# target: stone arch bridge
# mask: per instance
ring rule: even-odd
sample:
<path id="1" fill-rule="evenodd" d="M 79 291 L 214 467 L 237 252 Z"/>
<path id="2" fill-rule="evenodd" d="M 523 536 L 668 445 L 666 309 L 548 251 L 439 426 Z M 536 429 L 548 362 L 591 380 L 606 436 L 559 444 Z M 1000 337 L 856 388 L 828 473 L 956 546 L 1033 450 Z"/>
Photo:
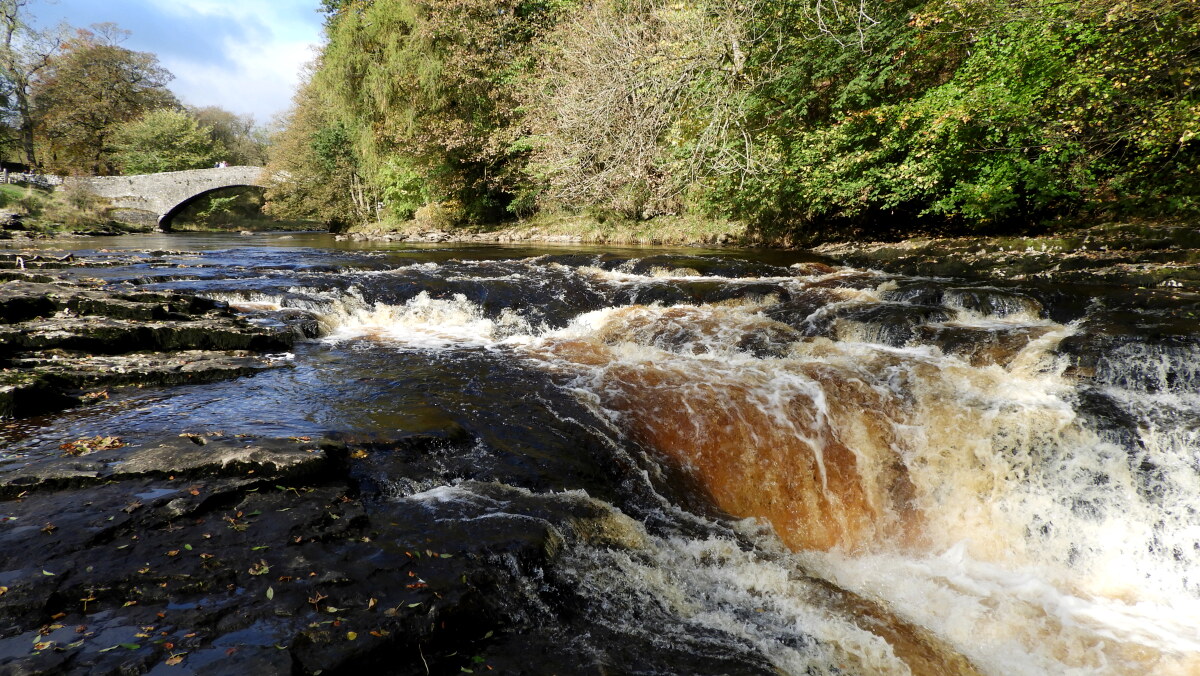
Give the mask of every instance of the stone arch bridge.
<path id="1" fill-rule="evenodd" d="M 192 201 L 204 195 L 223 188 L 251 186 L 265 187 L 266 173 L 263 167 L 249 166 L 228 167 L 180 171 L 128 176 L 67 177 L 60 189 L 81 189 L 109 200 L 114 209 L 125 212 L 122 216 L 125 220 L 152 220 L 164 230 L 169 230 L 172 218 Z"/>

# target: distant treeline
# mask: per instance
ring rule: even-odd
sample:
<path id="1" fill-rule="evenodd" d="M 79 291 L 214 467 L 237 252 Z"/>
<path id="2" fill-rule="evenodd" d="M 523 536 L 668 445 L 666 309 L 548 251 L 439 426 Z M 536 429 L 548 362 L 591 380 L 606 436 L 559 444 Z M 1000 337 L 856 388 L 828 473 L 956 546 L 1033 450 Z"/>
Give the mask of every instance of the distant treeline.
<path id="1" fill-rule="evenodd" d="M 32 24 L 27 13 L 36 0 L 0 0 L 0 159 L 17 168 L 60 174 L 134 174 L 208 167 L 219 161 L 261 165 L 266 161 L 267 137 L 251 118 L 213 106 L 185 107 L 166 86 L 174 76 L 161 65 L 154 53 L 133 51 L 120 45 L 131 34 L 112 23 L 95 24 L 85 29 L 61 25 L 43 29 Z"/>
<path id="2" fill-rule="evenodd" d="M 825 234 L 921 228 L 1001 228 L 1078 215 L 1195 217 L 1200 211 L 1200 6 L 1196 0 L 932 0 L 325 0 L 328 42 L 298 96 L 286 130 L 275 146 L 274 167 L 289 179 L 268 194 L 276 214 L 345 224 L 379 218 L 404 219 L 433 210 L 448 224 L 480 224 L 552 210 L 615 213 L 634 220 L 686 213 L 741 219 L 767 234 Z"/>

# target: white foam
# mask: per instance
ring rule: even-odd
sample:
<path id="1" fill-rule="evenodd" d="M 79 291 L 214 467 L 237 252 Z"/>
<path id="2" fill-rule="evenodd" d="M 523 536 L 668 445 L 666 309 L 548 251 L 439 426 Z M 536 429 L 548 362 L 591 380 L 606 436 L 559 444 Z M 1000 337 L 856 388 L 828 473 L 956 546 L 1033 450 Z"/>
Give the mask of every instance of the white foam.
<path id="1" fill-rule="evenodd" d="M 426 292 L 422 292 L 402 305 L 378 303 L 368 306 L 348 308 L 346 314 L 338 318 L 333 329 L 324 339 L 334 342 L 363 339 L 385 341 L 409 347 L 436 349 L 457 346 L 490 346 L 511 335 L 531 332 L 528 322 L 511 310 L 506 309 L 495 319 L 486 318 L 478 306 L 459 293 L 450 299 L 434 299 Z"/>

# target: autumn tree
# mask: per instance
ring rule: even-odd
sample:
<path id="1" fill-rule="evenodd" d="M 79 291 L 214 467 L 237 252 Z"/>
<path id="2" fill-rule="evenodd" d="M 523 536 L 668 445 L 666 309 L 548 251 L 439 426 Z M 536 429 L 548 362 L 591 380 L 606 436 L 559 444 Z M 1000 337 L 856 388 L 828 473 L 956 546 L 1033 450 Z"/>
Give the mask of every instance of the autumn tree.
<path id="1" fill-rule="evenodd" d="M 541 46 L 536 76 L 523 94 L 534 151 L 529 170 L 544 179 L 538 189 L 542 204 L 609 207 L 636 219 L 683 209 L 685 192 L 698 181 L 711 174 L 743 173 L 754 170 L 757 158 L 745 142 L 744 109 L 753 78 L 746 66 L 747 49 L 767 38 L 754 30 L 749 19 L 762 3 L 753 1 L 680 3 L 667 0 L 604 0 L 580 7 L 551 31 Z"/>
<path id="2" fill-rule="evenodd" d="M 23 12 L 32 0 L 0 0 L 0 83 L 3 102 L 14 122 L 20 148 L 28 165 L 33 166 L 37 165 L 34 136 L 35 124 L 32 100 L 32 88 L 41 73 L 49 67 L 52 59 L 59 51 L 65 28 L 57 28 L 45 31 L 34 30 L 27 22 Z"/>
<path id="3" fill-rule="evenodd" d="M 529 65 L 530 45 L 544 29 L 555 3 L 525 0 L 356 0 L 331 3 L 330 41 L 313 84 L 326 95 L 363 160 L 368 179 L 382 192 L 394 213 L 412 210 L 415 185 L 421 185 L 428 201 L 457 201 L 468 220 L 494 220 L 503 216 L 524 178 L 521 170 L 526 150 L 514 142 L 519 138 L 520 109 L 517 98 L 522 74 Z"/>
<path id="4" fill-rule="evenodd" d="M 62 53 L 52 58 L 33 88 L 33 95 L 38 135 L 45 149 L 48 164 L 58 171 L 72 173 L 110 173 L 116 169 L 110 157 L 114 136 L 120 125 L 137 119 L 148 111 L 180 106 L 174 96 L 165 86 L 173 76 L 160 65 L 155 54 L 127 50 L 117 44 L 127 33 L 110 24 L 94 26 L 92 30 L 79 30 L 74 38 L 64 44 Z"/>

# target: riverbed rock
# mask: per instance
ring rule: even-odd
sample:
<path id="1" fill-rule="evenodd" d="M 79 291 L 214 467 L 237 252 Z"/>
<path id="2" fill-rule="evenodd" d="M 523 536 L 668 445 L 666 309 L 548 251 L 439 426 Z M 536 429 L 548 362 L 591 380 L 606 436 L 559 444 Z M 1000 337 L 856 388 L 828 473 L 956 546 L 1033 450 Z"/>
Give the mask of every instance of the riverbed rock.
<path id="1" fill-rule="evenodd" d="M 0 210 L 0 230 L 11 231 L 22 231 L 26 229 L 22 216 L 17 212 L 6 209 Z"/>
<path id="2" fill-rule="evenodd" d="M 539 610 L 571 593 L 548 582 L 539 589 L 526 584 L 577 542 L 592 541 L 607 547 L 638 547 L 640 530 L 599 502 L 571 492 L 540 494 L 501 484 L 445 480 L 435 489 L 400 497 L 377 493 L 368 456 L 388 452 L 382 444 L 367 450 L 327 440 L 235 438 L 194 434 L 73 458 L 45 459 L 40 484 L 8 487 L 0 508 L 0 669 L 0 673 L 193 674 L 386 672 L 474 673 L 603 673 L 602 664 L 553 632 L 537 630 L 547 620 Z M 394 450 L 411 453 L 448 444 L 474 444 L 453 434 L 397 438 Z M 732 668 L 745 654 L 714 658 Z"/>
<path id="3" fill-rule="evenodd" d="M 181 294 L 137 291 L 121 287 L 113 288 L 86 279 L 69 281 L 59 273 L 76 263 L 89 264 L 95 261 L 75 261 L 73 256 L 40 257 L 58 267 L 39 271 L 36 278 L 12 278 L 0 283 L 0 417 L 25 417 L 69 408 L 88 400 L 83 391 L 89 388 L 197 383 L 249 375 L 267 368 L 287 365 L 287 359 L 270 356 L 290 349 L 298 335 L 290 326 L 255 324 L 218 301 Z"/>

